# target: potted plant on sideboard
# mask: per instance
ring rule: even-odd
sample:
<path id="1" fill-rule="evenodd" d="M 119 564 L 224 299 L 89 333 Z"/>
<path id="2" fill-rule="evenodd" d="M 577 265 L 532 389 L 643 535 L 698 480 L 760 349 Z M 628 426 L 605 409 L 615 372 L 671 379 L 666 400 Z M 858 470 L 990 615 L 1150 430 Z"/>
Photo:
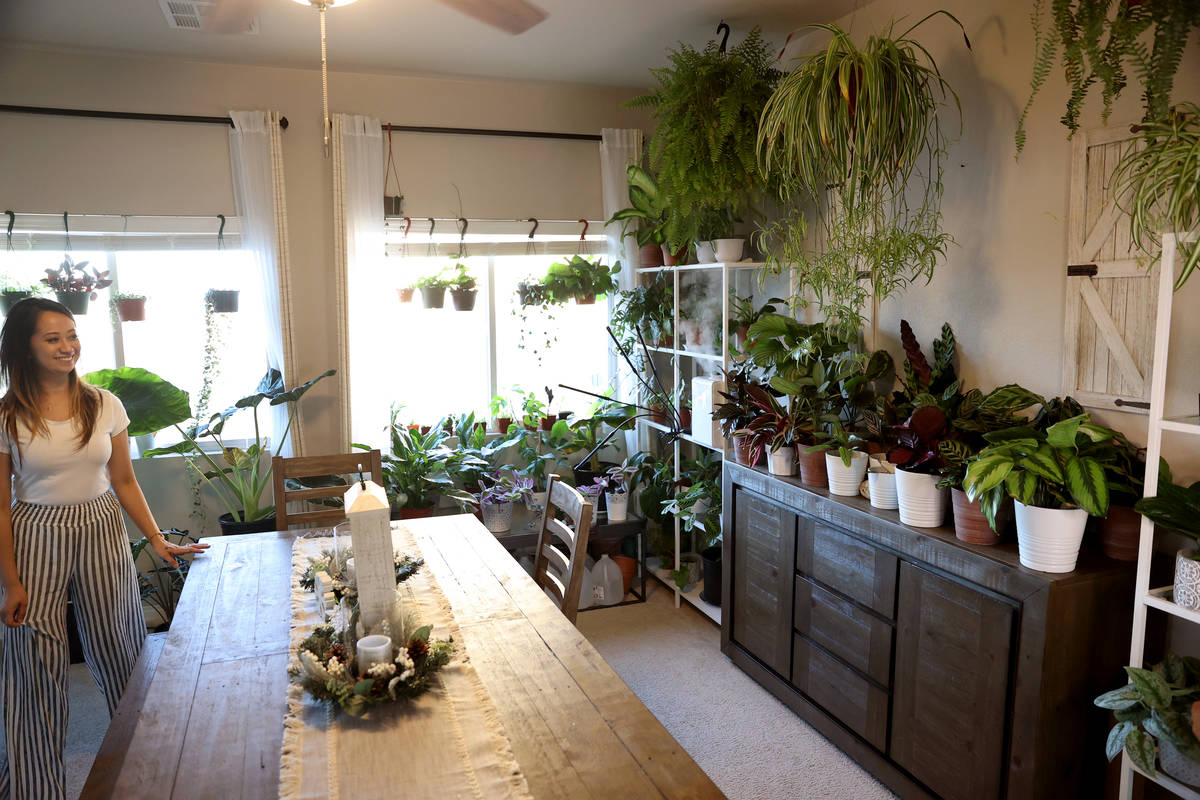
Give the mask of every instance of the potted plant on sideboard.
<path id="1" fill-rule="evenodd" d="M 1156 496 L 1141 499 L 1133 506 L 1136 512 L 1146 517 L 1162 529 L 1191 539 L 1193 544 L 1178 551 L 1175 558 L 1175 579 L 1173 595 L 1174 602 L 1184 608 L 1200 611 L 1200 556 L 1197 552 L 1196 542 L 1200 542 L 1200 480 L 1186 487 L 1174 483 L 1170 467 L 1164 459 L 1160 459 L 1159 481 Z"/>

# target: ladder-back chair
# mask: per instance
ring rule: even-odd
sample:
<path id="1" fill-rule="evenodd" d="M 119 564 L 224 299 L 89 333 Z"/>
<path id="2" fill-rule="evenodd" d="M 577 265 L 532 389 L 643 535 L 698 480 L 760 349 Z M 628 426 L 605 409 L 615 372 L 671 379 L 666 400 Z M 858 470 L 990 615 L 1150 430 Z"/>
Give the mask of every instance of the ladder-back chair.
<path id="1" fill-rule="evenodd" d="M 306 456 L 290 458 L 274 457 L 272 462 L 277 528 L 286 531 L 291 525 L 318 526 L 337 524 L 347 519 L 343 508 L 323 508 L 315 511 L 307 507 L 307 501 L 324 498 L 341 498 L 349 487 L 349 484 L 313 488 L 287 489 L 287 480 L 319 477 L 328 475 L 347 476 L 356 481 L 361 470 L 363 478 L 383 485 L 381 454 L 378 449 L 356 453 L 320 456 Z M 306 501 L 306 510 L 291 513 L 287 511 L 288 502 Z"/>
<path id="2" fill-rule="evenodd" d="M 586 558 L 586 550 L 593 514 L 593 506 L 574 488 L 562 482 L 558 475 L 549 475 L 547 506 L 543 519 L 543 526 L 538 541 L 533 574 L 534 581 L 547 592 L 568 620 L 574 624 L 576 619 Z M 557 511 L 565 514 L 573 524 L 573 529 L 557 518 Z M 554 546 L 556 537 L 567 548 L 567 555 Z M 556 568 L 557 574 L 549 569 L 551 564 Z"/>

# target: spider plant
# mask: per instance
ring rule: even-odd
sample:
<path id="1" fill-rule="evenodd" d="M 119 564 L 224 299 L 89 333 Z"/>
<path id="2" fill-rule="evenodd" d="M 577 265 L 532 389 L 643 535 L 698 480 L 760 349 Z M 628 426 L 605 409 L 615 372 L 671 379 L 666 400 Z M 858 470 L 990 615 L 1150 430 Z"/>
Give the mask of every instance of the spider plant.
<path id="1" fill-rule="evenodd" d="M 1200 235 L 1200 106 L 1186 102 L 1172 109 L 1164 119 L 1144 123 L 1139 126 L 1139 137 L 1145 147 L 1131 149 L 1120 161 L 1112 176 L 1117 198 L 1124 198 L 1123 207 L 1130 215 L 1131 241 L 1143 252 L 1153 252 L 1160 234 L 1164 232 Z M 1200 262 L 1200 245 L 1196 240 L 1186 241 L 1181 239 L 1179 244 L 1184 264 L 1173 288 L 1180 289 Z"/>

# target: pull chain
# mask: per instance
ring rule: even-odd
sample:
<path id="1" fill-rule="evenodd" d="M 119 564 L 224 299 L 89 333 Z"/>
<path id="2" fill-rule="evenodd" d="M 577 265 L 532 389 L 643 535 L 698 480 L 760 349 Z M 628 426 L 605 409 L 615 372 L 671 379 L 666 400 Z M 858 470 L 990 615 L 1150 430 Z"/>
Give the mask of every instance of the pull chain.
<path id="1" fill-rule="evenodd" d="M 327 2 L 322 1 L 319 6 L 320 20 L 321 49 L 322 91 L 323 113 L 323 152 L 326 159 L 330 157 L 331 126 L 328 103 L 326 31 L 326 16 Z"/>

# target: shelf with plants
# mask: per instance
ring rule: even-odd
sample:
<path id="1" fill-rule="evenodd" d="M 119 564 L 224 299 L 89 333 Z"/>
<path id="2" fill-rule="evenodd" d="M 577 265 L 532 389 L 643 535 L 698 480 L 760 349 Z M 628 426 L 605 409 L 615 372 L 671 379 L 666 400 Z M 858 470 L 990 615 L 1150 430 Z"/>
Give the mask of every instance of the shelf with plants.
<path id="1" fill-rule="evenodd" d="M 765 262 L 748 260 L 735 262 L 716 262 L 676 265 L 672 266 L 641 267 L 637 269 L 637 273 L 647 273 L 725 269 L 761 269 L 766 266 Z"/>

